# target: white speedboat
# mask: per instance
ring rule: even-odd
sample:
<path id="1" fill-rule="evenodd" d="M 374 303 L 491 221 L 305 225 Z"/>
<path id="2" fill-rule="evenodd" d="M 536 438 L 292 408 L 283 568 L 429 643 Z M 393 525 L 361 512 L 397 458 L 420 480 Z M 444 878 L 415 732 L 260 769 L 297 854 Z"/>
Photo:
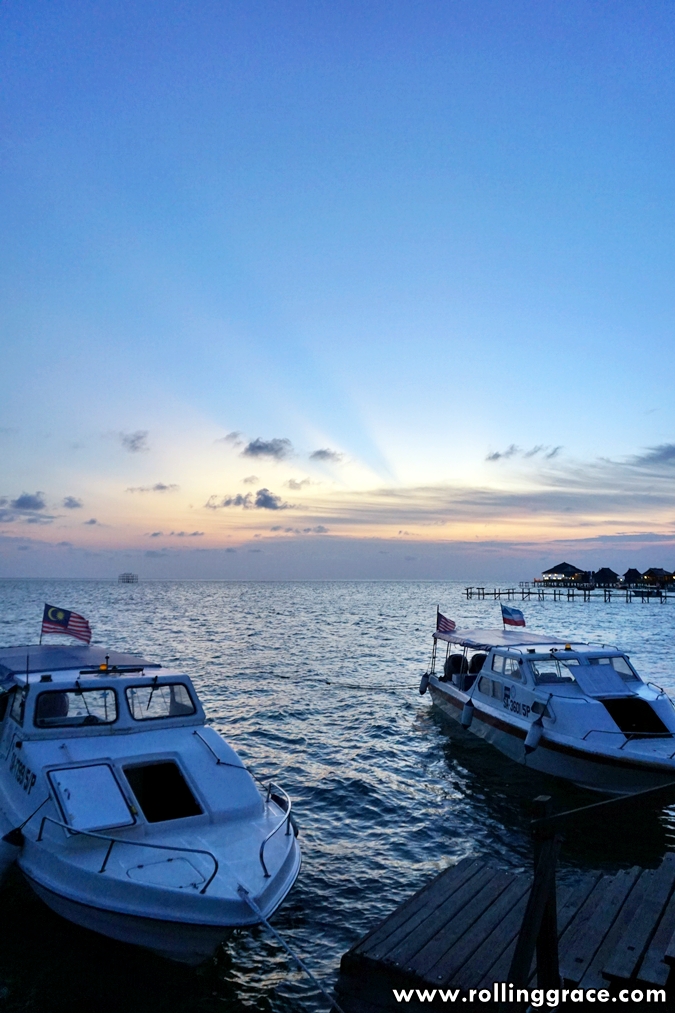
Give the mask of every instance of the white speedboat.
<path id="1" fill-rule="evenodd" d="M 445 713 L 493 745 L 511 759 L 544 773 L 564 778 L 580 786 L 612 794 L 626 794 L 675 781 L 675 708 L 664 690 L 642 680 L 626 654 L 617 648 L 532 634 L 520 629 L 491 629 L 445 632 L 435 631 L 431 670 L 423 676 L 419 692 L 429 689 L 434 703 Z M 446 648 L 442 666 L 437 657 L 439 643 Z"/>
<path id="2" fill-rule="evenodd" d="M 166 957 L 195 965 L 207 958 L 233 928 L 253 924 L 271 915 L 282 902 L 299 874 L 301 859 L 288 795 L 273 783 L 262 792 L 233 749 L 208 724 L 191 680 L 132 655 L 109 652 L 97 647 L 43 645 L 0 650 L 0 863 L 4 870 L 13 859 L 36 893 L 56 912 L 76 923 L 113 938 L 145 946 Z"/>

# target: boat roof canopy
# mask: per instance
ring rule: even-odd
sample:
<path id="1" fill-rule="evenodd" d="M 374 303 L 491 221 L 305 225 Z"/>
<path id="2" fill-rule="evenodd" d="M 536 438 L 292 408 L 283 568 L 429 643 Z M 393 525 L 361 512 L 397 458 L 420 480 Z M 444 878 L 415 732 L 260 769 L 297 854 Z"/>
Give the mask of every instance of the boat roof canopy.
<path id="1" fill-rule="evenodd" d="M 148 661 L 138 655 L 108 650 L 104 647 L 84 645 L 63 645 L 44 644 L 37 645 L 0 648 L 0 685 L 9 683 L 15 675 L 61 671 L 73 669 L 93 669 L 106 664 L 106 658 L 108 667 L 122 669 L 161 668 L 160 664 Z"/>
<path id="2" fill-rule="evenodd" d="M 494 647 L 512 647 L 534 645 L 564 645 L 574 641 L 530 633 L 521 628 L 504 629 L 496 628 L 477 630 L 456 630 L 450 633 L 436 631 L 432 634 L 436 639 L 466 647 L 477 649 L 489 650 Z"/>

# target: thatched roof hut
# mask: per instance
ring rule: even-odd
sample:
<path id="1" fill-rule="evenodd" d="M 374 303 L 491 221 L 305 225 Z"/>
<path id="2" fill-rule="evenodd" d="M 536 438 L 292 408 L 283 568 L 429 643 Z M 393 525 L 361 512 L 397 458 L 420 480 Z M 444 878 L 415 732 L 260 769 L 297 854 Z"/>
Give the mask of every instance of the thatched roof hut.
<path id="1" fill-rule="evenodd" d="M 629 568 L 623 576 L 624 586 L 632 586 L 643 583 L 643 576 L 636 568 Z"/>
<path id="2" fill-rule="evenodd" d="M 596 586 L 615 586 L 619 579 L 619 575 L 611 569 L 607 567 L 603 567 L 593 575 L 593 581 Z"/>

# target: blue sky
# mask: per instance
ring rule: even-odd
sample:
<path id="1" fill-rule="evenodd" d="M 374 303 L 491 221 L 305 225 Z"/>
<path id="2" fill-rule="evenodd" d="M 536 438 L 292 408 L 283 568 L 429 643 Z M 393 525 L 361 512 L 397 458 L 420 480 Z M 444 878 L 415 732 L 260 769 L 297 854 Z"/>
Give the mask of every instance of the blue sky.
<path id="1" fill-rule="evenodd" d="M 589 565 L 675 565 L 675 430 L 671 397 L 675 359 L 673 9 L 667 2 L 409 2 L 29 3 L 5 2 L 0 13 L 3 88 L 0 93 L 0 319 L 5 383 L 0 411 L 0 575 L 108 575 L 130 566 L 149 576 L 527 576 L 562 554 Z"/>

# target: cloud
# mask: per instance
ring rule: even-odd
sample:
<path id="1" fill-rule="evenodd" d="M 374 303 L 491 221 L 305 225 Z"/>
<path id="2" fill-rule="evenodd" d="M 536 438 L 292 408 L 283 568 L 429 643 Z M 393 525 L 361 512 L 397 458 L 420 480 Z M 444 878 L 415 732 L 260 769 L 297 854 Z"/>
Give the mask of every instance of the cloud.
<path id="1" fill-rule="evenodd" d="M 88 526 L 91 526 L 96 525 L 99 523 L 96 518 L 90 518 L 90 519 L 84 522 L 83 523 Z"/>
<path id="2" fill-rule="evenodd" d="M 128 487 L 125 491 L 130 493 L 167 492 L 173 492 L 179 490 L 179 485 L 175 484 L 167 484 L 159 482 L 152 486 Z"/>
<path id="3" fill-rule="evenodd" d="M 258 476 L 252 475 L 243 479 L 243 484 L 252 485 L 256 484 L 259 480 Z"/>
<path id="4" fill-rule="evenodd" d="M 73 496 L 66 496 L 63 501 L 63 507 L 70 509 L 78 509 L 83 507 L 83 502 L 79 499 Z"/>
<path id="5" fill-rule="evenodd" d="M 169 554 L 169 549 L 163 548 L 159 550 L 145 550 L 144 556 L 150 558 L 159 558 L 164 557 Z"/>
<path id="6" fill-rule="evenodd" d="M 290 504 L 283 502 L 281 498 L 266 488 L 261 488 L 256 492 L 255 497 L 250 493 L 224 497 L 220 499 L 215 495 L 211 496 L 205 505 L 206 508 L 215 510 L 221 508 L 240 507 L 244 509 L 260 509 L 277 510 L 289 508 Z"/>
<path id="7" fill-rule="evenodd" d="M 315 451 L 309 455 L 309 459 L 314 461 L 338 463 L 342 460 L 344 456 L 343 454 L 328 448 L 323 448 Z"/>
<path id="8" fill-rule="evenodd" d="M 512 443 L 506 450 L 500 452 L 498 451 L 488 454 L 485 459 L 488 462 L 495 462 L 501 460 L 505 460 L 517 456 L 527 459 L 540 455 L 549 460 L 554 458 L 559 454 L 562 449 L 562 445 L 552 447 L 545 445 L 536 445 L 528 450 L 524 450 Z"/>
<path id="9" fill-rule="evenodd" d="M 220 499 L 214 494 L 206 502 L 205 507 L 212 510 L 230 507 L 240 507 L 247 509 L 252 506 L 253 497 L 251 493 L 244 494 L 237 494 L 234 496 L 228 496 Z"/>
<path id="10" fill-rule="evenodd" d="M 12 501 L 7 497 L 0 497 L 0 522 L 6 523 L 19 522 L 44 525 L 52 523 L 56 519 L 55 515 L 46 513 L 46 503 L 44 493 L 39 491 L 33 494 L 24 492 Z"/>
<path id="11" fill-rule="evenodd" d="M 68 541 L 58 541 L 60 542 L 56 543 L 56 547 L 72 547 L 72 543 Z"/>
<path id="12" fill-rule="evenodd" d="M 148 451 L 147 439 L 149 435 L 148 430 L 138 430 L 132 433 L 119 432 L 118 437 L 124 449 L 131 453 L 136 453 Z"/>
<path id="13" fill-rule="evenodd" d="M 235 548 L 229 547 L 225 549 L 226 554 L 227 553 L 231 553 L 230 554 L 236 553 L 237 550 Z"/>
<path id="14" fill-rule="evenodd" d="M 257 491 L 255 501 L 255 507 L 261 509 L 276 510 L 287 509 L 290 505 L 283 502 L 280 497 L 272 493 L 267 488 L 263 488 Z"/>
<path id="15" fill-rule="evenodd" d="M 161 531 L 157 531 L 150 533 L 149 537 L 155 538 L 157 537 L 161 537 L 164 533 Z"/>
<path id="16" fill-rule="evenodd" d="M 314 527 L 306 527 L 302 529 L 290 527 L 285 527 L 282 525 L 275 525 L 270 528 L 270 532 L 280 532 L 296 534 L 298 535 L 312 533 L 326 533 L 330 530 L 321 524 Z"/>
<path id="17" fill-rule="evenodd" d="M 242 452 L 242 456 L 253 458 L 268 458 L 276 460 L 281 460 L 285 459 L 291 455 L 293 448 L 290 440 L 285 438 L 275 438 L 267 441 L 258 438 L 249 442 Z"/>
<path id="18" fill-rule="evenodd" d="M 289 479 L 284 485 L 288 488 L 294 491 L 299 491 L 305 486 L 312 484 L 310 478 L 305 478 L 301 480 Z"/>
<path id="19" fill-rule="evenodd" d="M 220 438 L 215 441 L 217 443 L 225 443 L 235 447 L 242 446 L 243 444 L 242 433 L 238 431 L 233 431 Z"/>
<path id="20" fill-rule="evenodd" d="M 653 447 L 647 448 L 647 451 L 630 459 L 629 463 L 637 467 L 660 465 L 675 465 L 675 444 L 671 443 L 665 443 Z"/>
<path id="21" fill-rule="evenodd" d="M 22 512 L 30 512 L 41 511 L 46 508 L 46 504 L 43 492 L 38 492 L 31 494 L 24 492 L 14 500 L 10 502 L 10 506 L 15 510 Z"/>
<path id="22" fill-rule="evenodd" d="M 182 531 L 174 532 L 176 531 L 171 531 L 168 536 L 179 537 L 202 537 L 205 533 L 202 531 L 198 531 L 188 532 Z"/>

